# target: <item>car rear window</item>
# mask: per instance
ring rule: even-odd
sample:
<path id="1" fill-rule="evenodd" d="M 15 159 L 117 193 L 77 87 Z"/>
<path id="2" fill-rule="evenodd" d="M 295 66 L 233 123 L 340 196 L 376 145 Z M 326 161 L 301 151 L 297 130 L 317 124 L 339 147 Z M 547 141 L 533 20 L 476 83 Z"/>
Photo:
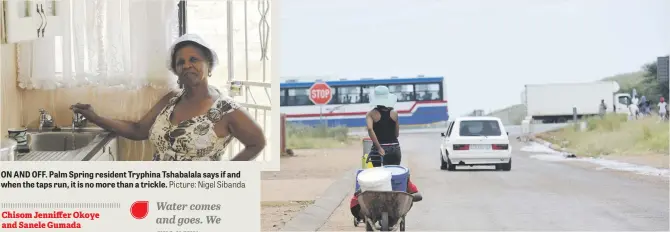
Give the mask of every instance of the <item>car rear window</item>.
<path id="1" fill-rule="evenodd" d="M 469 120 L 467 121 L 461 121 L 460 123 L 459 136 L 499 136 L 502 134 L 498 121 L 494 120 Z"/>

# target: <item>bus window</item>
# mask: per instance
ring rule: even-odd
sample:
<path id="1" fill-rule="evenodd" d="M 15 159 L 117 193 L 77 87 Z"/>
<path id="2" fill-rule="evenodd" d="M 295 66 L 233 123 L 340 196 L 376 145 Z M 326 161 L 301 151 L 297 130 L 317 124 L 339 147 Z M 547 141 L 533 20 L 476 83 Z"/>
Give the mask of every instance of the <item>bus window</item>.
<path id="1" fill-rule="evenodd" d="M 288 105 L 286 103 L 286 89 L 280 89 L 280 106 L 284 106 Z"/>
<path id="2" fill-rule="evenodd" d="M 309 89 L 307 88 L 298 88 L 294 89 L 288 89 L 288 94 L 286 104 L 288 106 L 298 106 L 309 105 L 313 105 L 313 104 L 309 98 Z"/>
<path id="3" fill-rule="evenodd" d="M 404 84 L 402 85 L 389 85 L 388 87 L 390 92 L 396 95 L 398 99 L 398 102 L 413 101 L 414 99 L 414 86 L 411 84 Z"/>
<path id="4" fill-rule="evenodd" d="M 416 100 L 419 101 L 425 101 L 440 100 L 442 99 L 440 91 L 440 84 L 436 83 L 433 83 L 429 84 L 416 84 Z"/>
<path id="5" fill-rule="evenodd" d="M 361 87 L 357 86 L 349 86 L 345 87 L 337 87 L 337 95 L 338 103 L 341 104 L 355 104 L 362 103 L 361 100 Z"/>
<path id="6" fill-rule="evenodd" d="M 370 103 L 370 96 L 373 95 L 375 86 L 363 86 L 363 91 L 361 101 L 361 103 Z"/>

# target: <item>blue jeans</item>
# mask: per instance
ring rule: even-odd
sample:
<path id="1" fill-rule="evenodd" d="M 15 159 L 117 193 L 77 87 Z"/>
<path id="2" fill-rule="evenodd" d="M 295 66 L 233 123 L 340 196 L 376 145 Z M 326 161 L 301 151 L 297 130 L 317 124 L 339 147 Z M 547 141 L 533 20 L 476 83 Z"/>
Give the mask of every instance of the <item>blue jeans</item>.
<path id="1" fill-rule="evenodd" d="M 392 145 L 381 145 L 381 146 L 385 153 L 383 157 L 383 165 L 400 165 L 401 161 L 401 150 L 399 144 Z M 372 146 L 371 150 L 368 156 L 374 167 L 378 167 L 382 165 L 382 158 L 376 146 Z"/>

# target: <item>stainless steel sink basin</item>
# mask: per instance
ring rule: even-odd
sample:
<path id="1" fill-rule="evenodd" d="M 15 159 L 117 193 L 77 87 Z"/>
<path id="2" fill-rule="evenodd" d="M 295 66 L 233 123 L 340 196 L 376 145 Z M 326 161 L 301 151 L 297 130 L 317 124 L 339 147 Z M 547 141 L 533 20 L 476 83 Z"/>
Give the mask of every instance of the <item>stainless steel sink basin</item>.
<path id="1" fill-rule="evenodd" d="M 47 132 L 29 133 L 29 146 L 32 151 L 70 151 L 80 149 L 89 145 L 94 140 L 96 136 L 103 132 L 73 132 L 63 131 L 61 132 Z"/>
<path id="2" fill-rule="evenodd" d="M 15 160 L 20 161 L 86 161 L 97 160 L 102 151 L 105 149 L 105 145 L 114 139 L 116 135 L 98 128 L 79 128 L 75 130 L 68 128 L 59 128 L 48 130 L 28 129 L 28 146 L 30 151 L 26 153 L 17 153 Z"/>

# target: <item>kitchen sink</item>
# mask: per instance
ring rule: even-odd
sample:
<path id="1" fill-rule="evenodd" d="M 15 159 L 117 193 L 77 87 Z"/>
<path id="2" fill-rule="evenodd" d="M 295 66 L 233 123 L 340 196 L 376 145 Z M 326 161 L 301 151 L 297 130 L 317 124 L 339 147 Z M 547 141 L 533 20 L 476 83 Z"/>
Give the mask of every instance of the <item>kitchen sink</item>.
<path id="1" fill-rule="evenodd" d="M 24 152 L 16 153 L 15 158 L 16 161 L 113 161 L 118 160 L 118 152 L 116 135 L 100 128 L 78 128 L 74 130 L 70 128 L 59 128 L 49 130 L 27 129 L 29 152 Z"/>
<path id="2" fill-rule="evenodd" d="M 61 132 L 47 132 L 29 133 L 29 146 L 32 151 L 71 151 L 80 149 L 90 145 L 94 138 L 104 132 L 75 132 L 63 131 Z"/>

